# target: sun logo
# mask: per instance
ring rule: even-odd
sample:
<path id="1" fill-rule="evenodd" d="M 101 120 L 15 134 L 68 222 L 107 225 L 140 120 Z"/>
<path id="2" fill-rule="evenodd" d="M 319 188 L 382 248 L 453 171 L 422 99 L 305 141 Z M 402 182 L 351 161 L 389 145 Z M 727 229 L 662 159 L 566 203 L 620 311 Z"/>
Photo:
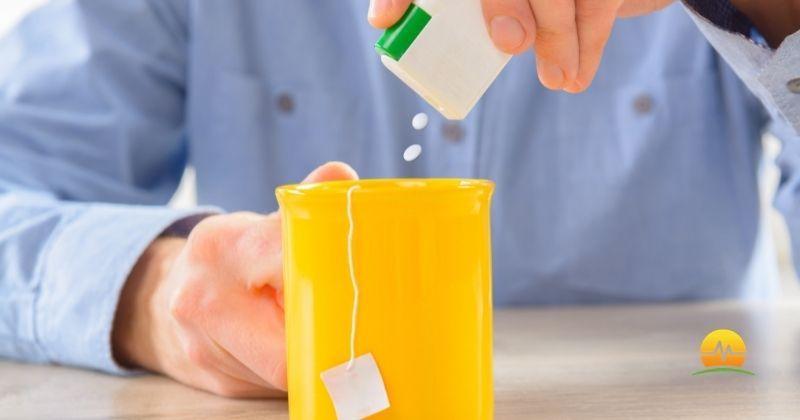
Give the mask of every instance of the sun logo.
<path id="1" fill-rule="evenodd" d="M 746 346 L 744 341 L 739 334 L 734 331 L 726 329 L 719 329 L 711 332 L 705 337 L 700 346 L 700 357 L 701 361 L 706 368 L 692 373 L 695 375 L 718 372 L 728 372 L 754 375 L 754 373 L 742 368 L 744 364 L 746 356 Z"/>

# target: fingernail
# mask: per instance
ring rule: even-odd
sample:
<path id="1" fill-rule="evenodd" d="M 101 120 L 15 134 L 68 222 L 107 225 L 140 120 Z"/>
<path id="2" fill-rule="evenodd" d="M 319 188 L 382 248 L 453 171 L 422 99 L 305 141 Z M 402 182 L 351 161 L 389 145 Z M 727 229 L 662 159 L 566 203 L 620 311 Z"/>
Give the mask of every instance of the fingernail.
<path id="1" fill-rule="evenodd" d="M 492 18 L 490 22 L 490 35 L 497 47 L 507 52 L 513 51 L 519 48 L 524 42 L 526 38 L 526 33 L 520 22 L 515 18 L 508 16 L 500 15 Z"/>
<path id="2" fill-rule="evenodd" d="M 561 89 L 564 83 L 564 74 L 561 68 L 557 65 L 551 62 L 539 59 L 537 59 L 537 69 L 540 80 L 545 87 L 556 90 L 557 89 Z"/>
<path id="3" fill-rule="evenodd" d="M 564 86 L 564 90 L 569 93 L 578 93 L 583 92 L 584 88 L 582 84 L 576 80 Z"/>
<path id="4" fill-rule="evenodd" d="M 392 0 L 371 0 L 368 14 L 370 19 L 377 18 L 381 17 L 387 14 L 390 10 L 392 6 Z"/>

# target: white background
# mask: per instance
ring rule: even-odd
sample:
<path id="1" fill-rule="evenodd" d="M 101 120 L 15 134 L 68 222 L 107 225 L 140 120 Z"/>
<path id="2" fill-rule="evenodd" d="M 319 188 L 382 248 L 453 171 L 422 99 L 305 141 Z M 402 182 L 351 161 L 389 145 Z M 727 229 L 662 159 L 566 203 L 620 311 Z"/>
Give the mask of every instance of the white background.
<path id="1" fill-rule="evenodd" d="M 2 34 L 30 9 L 45 2 L 45 0 L 0 0 L 0 34 Z"/>

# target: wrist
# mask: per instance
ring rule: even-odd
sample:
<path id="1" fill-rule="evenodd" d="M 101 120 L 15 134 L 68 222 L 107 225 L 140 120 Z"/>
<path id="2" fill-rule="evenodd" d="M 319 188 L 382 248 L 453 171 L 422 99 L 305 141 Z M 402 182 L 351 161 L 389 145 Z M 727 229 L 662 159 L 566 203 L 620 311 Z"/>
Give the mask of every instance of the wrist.
<path id="1" fill-rule="evenodd" d="M 155 371 L 160 370 L 157 357 L 154 304 L 152 304 L 159 285 L 169 272 L 175 259 L 185 243 L 185 238 L 159 238 L 152 243 L 140 257 L 130 274 L 120 295 L 112 333 L 112 343 L 115 359 L 123 366 L 134 368 L 142 368 Z"/>

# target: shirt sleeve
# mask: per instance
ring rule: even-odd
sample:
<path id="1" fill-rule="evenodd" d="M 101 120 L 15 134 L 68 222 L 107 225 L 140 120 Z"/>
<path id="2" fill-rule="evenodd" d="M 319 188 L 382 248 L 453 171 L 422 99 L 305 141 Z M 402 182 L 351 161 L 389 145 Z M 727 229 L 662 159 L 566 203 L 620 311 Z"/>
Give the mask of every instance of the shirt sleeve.
<path id="1" fill-rule="evenodd" d="M 770 130 L 782 143 L 779 155 L 774 159 L 780 174 L 779 183 L 774 198 L 774 206 L 783 216 L 790 239 L 791 255 L 795 267 L 800 267 L 800 217 L 800 137 L 787 125 L 774 123 Z"/>
<path id="2" fill-rule="evenodd" d="M 793 34 L 786 38 L 776 51 L 766 45 L 746 18 L 736 11 L 726 0 L 704 1 L 684 0 L 684 4 L 694 20 L 710 42 L 748 87 L 763 103 L 773 118 L 780 124 L 787 124 L 796 132 L 800 132 L 800 55 L 800 33 Z"/>
<path id="3" fill-rule="evenodd" d="M 187 159 L 183 118 L 186 35 L 179 2 L 166 0 L 134 1 L 77 0 L 51 2 L 25 19 L 0 44 L 0 248 L 0 357 L 81 366 L 112 372 L 123 372 L 112 357 L 111 332 L 118 296 L 131 269 L 149 243 L 168 228 L 183 225 L 210 210 L 177 211 L 164 206 L 176 188 Z"/>

